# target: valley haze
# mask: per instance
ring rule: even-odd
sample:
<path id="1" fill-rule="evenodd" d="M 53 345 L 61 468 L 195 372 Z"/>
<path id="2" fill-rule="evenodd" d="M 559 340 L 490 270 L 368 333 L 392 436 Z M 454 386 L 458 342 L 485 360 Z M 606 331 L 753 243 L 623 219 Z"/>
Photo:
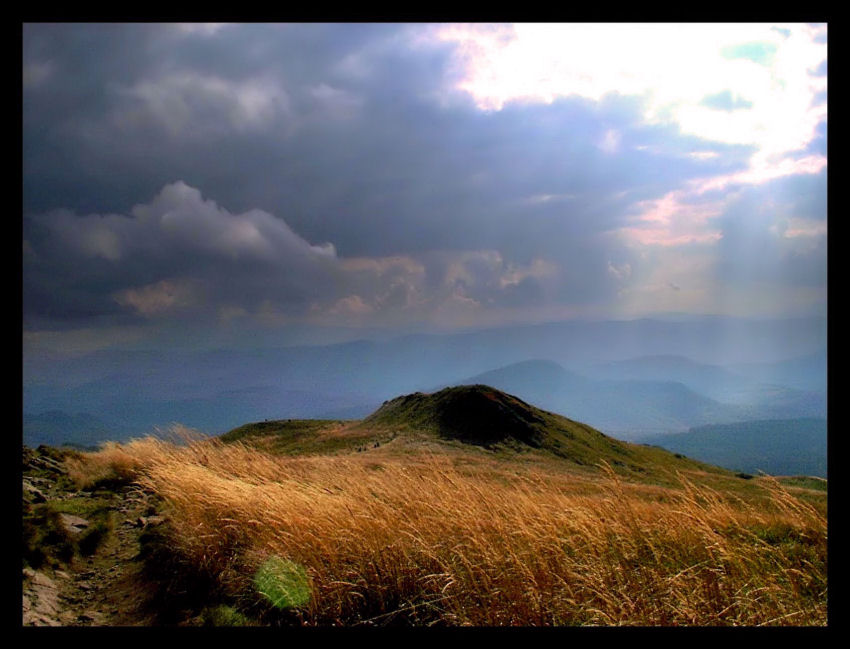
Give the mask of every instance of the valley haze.
<path id="1" fill-rule="evenodd" d="M 516 395 L 540 407 L 585 422 L 618 438 L 632 440 L 708 425 L 757 420 L 826 417 L 826 323 L 816 320 L 753 321 L 725 318 L 692 318 L 688 319 L 553 323 L 449 334 L 425 334 L 357 340 L 334 344 L 251 348 L 103 350 L 40 364 L 38 358 L 26 358 L 24 384 L 24 439 L 29 445 L 70 443 L 90 447 L 108 439 L 126 439 L 179 423 L 210 434 L 219 434 L 250 421 L 266 419 L 360 419 L 397 395 L 463 384 L 486 384 Z M 724 366 L 707 361 L 726 359 Z"/>

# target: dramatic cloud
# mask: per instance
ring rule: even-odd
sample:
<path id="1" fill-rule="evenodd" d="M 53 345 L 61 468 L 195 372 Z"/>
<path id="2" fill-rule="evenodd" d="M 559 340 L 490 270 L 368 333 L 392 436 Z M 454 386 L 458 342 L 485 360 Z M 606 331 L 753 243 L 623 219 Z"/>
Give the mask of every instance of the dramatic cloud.
<path id="1" fill-rule="evenodd" d="M 235 320 L 243 317 L 274 324 L 299 321 L 327 324 L 351 323 L 351 318 L 373 324 L 443 321 L 459 312 L 468 315 L 490 307 L 540 306 L 560 281 L 561 268 L 554 262 L 537 257 L 527 264 L 508 261 L 496 250 L 457 251 L 447 250 L 392 257 L 338 257 L 332 243 L 313 245 L 298 235 L 282 219 L 257 209 L 235 215 L 181 181 L 165 186 L 150 203 L 135 205 L 128 214 L 83 215 L 61 210 L 37 215 L 25 222 L 25 323 L 60 325 L 64 319 L 81 327 L 109 315 L 117 322 L 166 318 Z"/>
<path id="2" fill-rule="evenodd" d="M 284 221 L 258 209 L 236 215 L 203 198 L 198 190 L 178 181 L 163 188 L 151 203 L 137 205 L 126 215 L 119 214 L 78 216 L 65 210 L 38 215 L 25 225 L 25 241 L 29 251 L 25 257 L 25 317 L 51 314 L 61 319 L 65 306 L 69 316 L 81 315 L 74 305 L 82 295 L 88 307 L 84 314 L 94 316 L 115 313 L 113 302 L 144 316 L 155 316 L 189 307 L 218 308 L 232 300 L 254 307 L 273 296 L 278 303 L 305 303 L 315 293 L 328 292 L 334 281 L 336 253 L 332 244 L 312 245 L 293 232 Z M 35 296 L 52 298 L 45 304 Z"/>
<path id="3" fill-rule="evenodd" d="M 272 328 L 294 323 L 397 327 L 428 323 L 451 327 L 588 316 L 617 317 L 676 311 L 746 315 L 824 313 L 826 278 L 826 26 L 820 25 L 502 25 L 48 24 L 23 26 L 23 90 L 24 324 L 28 334 L 53 329 L 139 328 L 177 321 L 186 329 L 201 321 L 235 328 L 251 321 Z"/>

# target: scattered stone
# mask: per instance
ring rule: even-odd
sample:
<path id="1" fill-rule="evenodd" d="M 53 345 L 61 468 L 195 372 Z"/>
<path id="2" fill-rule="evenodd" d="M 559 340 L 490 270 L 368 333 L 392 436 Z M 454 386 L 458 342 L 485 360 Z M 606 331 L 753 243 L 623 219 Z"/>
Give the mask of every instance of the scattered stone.
<path id="1" fill-rule="evenodd" d="M 23 489 L 23 496 L 25 501 L 32 503 L 41 503 L 46 502 L 47 499 L 45 495 L 42 491 L 26 480 L 22 481 Z"/>
<path id="2" fill-rule="evenodd" d="M 56 585 L 54 581 L 44 573 L 36 571 L 32 579 L 32 583 L 36 586 L 51 589 L 56 589 Z"/>
<path id="3" fill-rule="evenodd" d="M 140 516 L 136 521 L 135 525 L 138 527 L 154 526 L 162 524 L 165 520 L 165 517 L 160 515 L 153 515 L 149 516 Z"/>
<path id="4" fill-rule="evenodd" d="M 65 513 L 61 513 L 60 516 L 65 529 L 72 534 L 78 534 L 85 530 L 91 523 L 87 520 L 75 515 Z"/>
<path id="5" fill-rule="evenodd" d="M 66 473 L 64 468 L 58 461 L 46 456 L 42 456 L 34 459 L 30 462 L 30 465 L 56 473 Z"/>

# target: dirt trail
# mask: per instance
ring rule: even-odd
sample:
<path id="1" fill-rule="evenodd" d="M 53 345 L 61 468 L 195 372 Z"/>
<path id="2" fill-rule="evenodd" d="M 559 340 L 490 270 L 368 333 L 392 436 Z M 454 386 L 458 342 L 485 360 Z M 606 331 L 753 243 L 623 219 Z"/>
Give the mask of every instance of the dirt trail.
<path id="1" fill-rule="evenodd" d="M 154 515 L 151 498 L 135 486 L 123 486 L 114 490 L 90 492 L 71 489 L 60 464 L 38 457 L 39 451 L 31 451 L 29 464 L 25 455 L 23 478 L 25 507 L 50 507 L 60 511 L 70 503 L 77 507 L 97 508 L 99 515 L 110 517 L 112 529 L 89 557 L 76 553 L 70 561 L 51 566 L 24 567 L 22 578 L 22 622 L 24 626 L 126 626 L 149 625 L 154 624 L 153 587 L 143 578 L 139 539 L 144 530 L 153 525 L 161 524 L 162 517 Z M 64 513 L 61 519 L 71 537 L 82 534 L 89 523 L 84 518 Z"/>

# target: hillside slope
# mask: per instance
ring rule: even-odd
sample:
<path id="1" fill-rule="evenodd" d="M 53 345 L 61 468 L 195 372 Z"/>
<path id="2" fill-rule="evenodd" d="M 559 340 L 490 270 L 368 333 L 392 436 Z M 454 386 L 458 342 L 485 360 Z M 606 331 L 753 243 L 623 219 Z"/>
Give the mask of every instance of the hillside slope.
<path id="1" fill-rule="evenodd" d="M 656 478 L 682 470 L 695 470 L 721 473 L 728 472 L 659 448 L 628 443 L 608 436 L 588 425 L 536 407 L 516 397 L 486 385 L 473 385 L 447 388 L 430 394 L 421 392 L 400 396 L 385 403 L 365 419 L 355 422 L 299 420 L 261 422 L 240 427 L 221 437 L 224 442 L 240 441 L 276 452 L 291 454 L 361 451 L 383 447 L 401 453 L 413 453 L 425 446 L 433 449 L 435 445 L 458 452 L 536 453 L 565 460 L 574 466 L 588 467 L 606 463 L 620 473 Z"/>

